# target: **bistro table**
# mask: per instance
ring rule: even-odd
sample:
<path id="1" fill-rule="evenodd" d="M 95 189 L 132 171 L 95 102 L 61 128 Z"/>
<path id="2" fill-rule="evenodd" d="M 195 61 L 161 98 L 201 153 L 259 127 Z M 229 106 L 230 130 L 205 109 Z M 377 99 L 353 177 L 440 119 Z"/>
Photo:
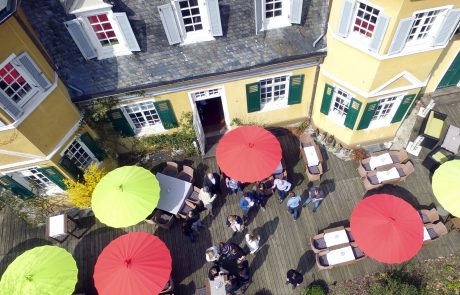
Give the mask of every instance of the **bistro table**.
<path id="1" fill-rule="evenodd" d="M 373 170 L 378 167 L 390 164 L 393 164 L 393 161 L 389 153 L 385 153 L 383 154 L 378 156 L 374 156 L 370 158 L 369 163 L 371 170 Z"/>
<path id="2" fill-rule="evenodd" d="M 327 247 L 331 247 L 337 245 L 343 244 L 345 243 L 349 243 L 349 239 L 345 229 L 337 231 L 331 232 L 329 232 L 324 234 L 324 239 Z"/>
<path id="3" fill-rule="evenodd" d="M 376 173 L 377 178 L 379 181 L 379 183 L 383 183 L 382 182 L 395 179 L 400 178 L 399 172 L 398 172 L 396 167 L 394 167 L 390 169 L 385 171 L 380 171 Z"/>
<path id="4" fill-rule="evenodd" d="M 186 198 L 192 193 L 193 187 L 191 183 L 182 180 L 177 178 L 162 174 L 157 172 L 156 177 L 159 182 L 160 186 L 160 198 L 158 203 L 157 208 L 162 210 L 173 214 L 177 214 L 181 208 Z"/>
<path id="5" fill-rule="evenodd" d="M 212 281 L 208 279 L 207 290 L 207 294 L 210 295 L 225 295 L 227 294 L 225 288 L 225 282 L 223 276 L 218 276 Z"/>
<path id="6" fill-rule="evenodd" d="M 308 165 L 309 166 L 317 166 L 319 163 L 319 159 L 314 146 L 309 146 L 303 148 L 304 151 L 307 159 Z"/>
<path id="7" fill-rule="evenodd" d="M 334 265 L 355 260 L 355 257 L 351 246 L 346 246 L 348 247 L 341 248 L 334 250 L 330 251 L 327 255 L 327 260 L 329 263 L 329 265 Z"/>

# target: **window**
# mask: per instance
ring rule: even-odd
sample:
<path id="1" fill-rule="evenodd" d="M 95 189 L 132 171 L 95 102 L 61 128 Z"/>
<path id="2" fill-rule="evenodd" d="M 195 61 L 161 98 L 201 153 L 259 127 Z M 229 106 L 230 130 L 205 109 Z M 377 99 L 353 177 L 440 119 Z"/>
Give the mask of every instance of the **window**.
<path id="1" fill-rule="evenodd" d="M 401 97 L 395 96 L 396 97 L 391 97 L 378 100 L 378 104 L 376 108 L 368 128 L 376 128 L 386 126 L 390 124 L 397 109 L 401 101 Z"/>
<path id="2" fill-rule="evenodd" d="M 261 80 L 259 82 L 260 86 L 260 90 L 261 108 L 264 108 L 266 106 L 275 106 L 287 104 L 288 90 L 287 92 L 288 86 L 288 80 L 289 82 L 288 76 L 282 76 Z"/>
<path id="3" fill-rule="evenodd" d="M 161 125 L 161 121 L 156 110 L 153 101 L 149 102 L 144 102 L 136 104 L 132 104 L 124 107 L 125 110 L 135 127 L 139 129 L 145 127 L 157 125 Z"/>
<path id="4" fill-rule="evenodd" d="M 200 9 L 198 5 L 198 0 L 181 0 L 179 3 L 180 10 L 186 32 L 191 32 L 198 31 L 203 29 L 202 21 L 200 13 Z"/>
<path id="5" fill-rule="evenodd" d="M 378 16 L 380 12 L 379 10 L 368 5 L 363 3 L 358 3 L 357 8 L 355 19 L 353 25 L 353 32 L 358 34 L 367 38 L 371 38 L 373 34 L 376 24 Z"/>
<path id="6" fill-rule="evenodd" d="M 432 29 L 442 18 L 438 16 L 445 10 L 436 10 L 432 11 L 420 13 L 416 13 L 414 21 L 408 37 L 408 44 L 413 43 L 418 43 L 422 42 L 428 38 L 428 37 L 433 35 L 433 30 Z"/>
<path id="7" fill-rule="evenodd" d="M 23 172 L 23 174 L 26 180 L 27 180 L 38 188 L 41 189 L 46 189 L 50 187 L 50 186 L 54 186 L 56 185 L 52 182 L 43 174 L 35 168 L 31 168 Z"/>
<path id="8" fill-rule="evenodd" d="M 266 0 L 265 3 L 265 16 L 266 18 L 270 18 L 283 15 L 282 14 L 282 0 Z"/>
<path id="9" fill-rule="evenodd" d="M 11 63 L 7 63 L 4 67 L 0 69 L 0 89 L 14 102 L 19 105 L 24 105 L 26 96 L 31 92 L 32 88 L 30 85 L 18 71 L 14 67 Z"/>
<path id="10" fill-rule="evenodd" d="M 107 14 L 98 14 L 100 15 L 89 16 L 88 19 L 91 26 L 96 35 L 97 38 L 102 46 L 109 46 L 119 44 L 118 38 L 117 38 L 113 28 L 108 18 Z"/>
<path id="11" fill-rule="evenodd" d="M 350 103 L 352 98 L 352 95 L 341 89 L 337 87 L 336 86 L 333 96 L 332 101 L 328 115 L 331 119 L 337 123 L 337 124 L 342 125 L 344 124 L 346 116 L 348 112 Z"/>
<path id="12" fill-rule="evenodd" d="M 71 161 L 83 170 L 87 168 L 95 159 L 88 149 L 87 148 L 87 147 L 82 144 L 77 140 L 74 140 L 64 153 Z"/>

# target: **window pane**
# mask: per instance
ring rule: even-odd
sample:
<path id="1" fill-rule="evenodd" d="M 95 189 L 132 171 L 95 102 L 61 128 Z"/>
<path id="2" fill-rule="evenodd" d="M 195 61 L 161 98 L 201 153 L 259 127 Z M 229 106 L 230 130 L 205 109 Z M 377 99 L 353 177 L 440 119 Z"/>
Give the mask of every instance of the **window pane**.
<path id="1" fill-rule="evenodd" d="M 354 23 L 353 30 L 355 32 L 357 32 L 367 38 L 371 38 L 376 24 L 378 15 L 379 15 L 380 11 L 364 3 L 360 3 L 357 11 Z"/>

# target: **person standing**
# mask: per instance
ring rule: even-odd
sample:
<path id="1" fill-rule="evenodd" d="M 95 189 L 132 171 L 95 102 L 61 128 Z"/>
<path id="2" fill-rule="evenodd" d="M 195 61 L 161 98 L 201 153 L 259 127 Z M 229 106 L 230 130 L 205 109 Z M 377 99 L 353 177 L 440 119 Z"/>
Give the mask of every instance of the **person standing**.
<path id="1" fill-rule="evenodd" d="M 268 196 L 266 192 L 265 184 L 261 182 L 257 182 L 256 185 L 253 186 L 252 191 L 252 196 L 255 203 L 259 205 L 263 212 L 267 211 L 266 210 L 265 206 L 267 201 Z"/>
<path id="2" fill-rule="evenodd" d="M 206 250 L 205 256 L 207 262 L 216 262 L 219 260 L 220 256 L 220 254 L 219 247 L 214 245 L 212 246 Z"/>
<path id="3" fill-rule="evenodd" d="M 237 264 L 238 266 L 238 275 L 241 279 L 243 284 L 248 283 L 250 279 L 250 272 L 248 259 L 243 261 Z"/>
<path id="4" fill-rule="evenodd" d="M 313 187 L 309 189 L 309 196 L 305 202 L 304 201 L 303 207 L 305 207 L 311 202 L 313 202 L 314 205 L 313 206 L 312 212 L 315 213 L 321 202 L 324 198 L 324 192 L 319 188 L 321 187 Z"/>
<path id="5" fill-rule="evenodd" d="M 293 216 L 295 222 L 298 219 L 300 211 L 301 197 L 293 192 L 290 192 L 289 195 L 290 197 L 287 203 L 288 210 Z"/>
<path id="6" fill-rule="evenodd" d="M 293 269 L 289 269 L 291 270 L 288 270 L 286 280 L 286 285 L 290 284 L 292 285 L 292 289 L 294 289 L 303 282 L 303 277 L 301 273 Z"/>
<path id="7" fill-rule="evenodd" d="M 210 216 L 214 217 L 212 204 L 216 198 L 216 194 L 211 195 L 209 187 L 205 186 L 200 190 L 198 197 L 200 201 L 201 200 L 205 208 L 208 209 L 209 213 Z"/>
<path id="8" fill-rule="evenodd" d="M 199 214 L 196 213 L 196 209 L 194 209 L 189 211 L 186 217 L 186 221 L 190 223 L 191 224 L 191 228 L 196 232 L 198 232 L 204 227 L 200 219 L 198 218 L 200 218 Z"/>
<path id="9" fill-rule="evenodd" d="M 232 229 L 234 233 L 232 234 L 234 235 L 237 233 L 235 232 L 240 232 L 244 230 L 243 220 L 240 216 L 234 215 L 229 215 L 227 218 L 226 225 Z"/>
<path id="10" fill-rule="evenodd" d="M 197 233 L 192 229 L 191 224 L 190 222 L 186 221 L 185 220 L 182 224 L 182 230 L 183 234 L 189 238 L 192 243 L 194 243 L 196 239 Z"/>
<path id="11" fill-rule="evenodd" d="M 203 187 L 207 186 L 208 187 L 210 192 L 212 195 L 221 193 L 220 182 L 220 178 L 219 174 L 210 172 L 208 172 L 204 179 L 203 186 Z"/>
<path id="12" fill-rule="evenodd" d="M 252 231 L 249 235 L 249 233 L 245 235 L 245 239 L 246 243 L 247 244 L 250 251 L 250 254 L 254 254 L 259 248 L 259 246 L 260 236 L 254 231 Z"/>
<path id="13" fill-rule="evenodd" d="M 233 194 L 237 194 L 242 191 L 240 185 L 239 181 L 233 179 L 228 177 L 226 177 L 225 182 L 227 187 L 232 193 Z"/>
<path id="14" fill-rule="evenodd" d="M 243 217 L 244 221 L 247 221 L 250 208 L 254 205 L 254 202 L 252 201 L 250 193 L 249 192 L 245 194 L 247 195 L 242 195 L 239 202 L 239 205 L 243 212 Z"/>
<path id="15" fill-rule="evenodd" d="M 278 193 L 278 199 L 280 204 L 283 202 L 288 192 L 290 191 L 291 187 L 291 183 L 285 180 L 281 179 L 274 179 L 272 189 L 275 188 Z"/>

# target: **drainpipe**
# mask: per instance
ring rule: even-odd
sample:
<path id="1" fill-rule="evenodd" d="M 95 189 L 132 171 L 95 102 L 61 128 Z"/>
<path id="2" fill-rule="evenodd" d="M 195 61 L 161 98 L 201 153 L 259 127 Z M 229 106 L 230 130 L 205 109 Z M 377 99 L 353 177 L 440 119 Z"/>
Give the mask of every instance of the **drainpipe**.
<path id="1" fill-rule="evenodd" d="M 321 56 L 318 61 L 317 67 L 315 73 L 314 83 L 313 85 L 312 94 L 309 107 L 308 113 L 308 117 L 311 121 L 312 116 L 314 100 L 315 100 L 316 88 L 317 88 L 318 80 L 319 75 L 320 67 L 324 60 L 324 56 Z"/>

